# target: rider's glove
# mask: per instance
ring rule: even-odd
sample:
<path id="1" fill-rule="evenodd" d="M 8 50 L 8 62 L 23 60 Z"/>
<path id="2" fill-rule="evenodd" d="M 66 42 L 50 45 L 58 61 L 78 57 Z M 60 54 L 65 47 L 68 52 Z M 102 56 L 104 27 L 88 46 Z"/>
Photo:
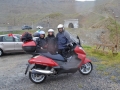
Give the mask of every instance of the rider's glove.
<path id="1" fill-rule="evenodd" d="M 73 47 L 73 44 L 72 43 L 68 43 L 67 45 L 66 43 L 66 46 L 70 46 Z"/>
<path id="2" fill-rule="evenodd" d="M 67 46 L 71 46 L 72 48 L 73 44 L 74 43 L 68 43 Z"/>
<path id="3" fill-rule="evenodd" d="M 73 45 L 73 43 L 70 43 L 71 48 Z"/>

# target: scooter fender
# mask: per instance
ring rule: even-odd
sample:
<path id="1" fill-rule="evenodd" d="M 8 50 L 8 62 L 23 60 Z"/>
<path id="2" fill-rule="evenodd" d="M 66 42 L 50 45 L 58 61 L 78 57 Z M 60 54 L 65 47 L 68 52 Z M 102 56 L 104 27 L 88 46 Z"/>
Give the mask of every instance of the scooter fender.
<path id="1" fill-rule="evenodd" d="M 87 58 L 86 57 L 83 63 L 84 64 L 91 62 L 91 60 Z"/>
<path id="2" fill-rule="evenodd" d="M 78 54 L 78 58 L 83 61 L 85 60 L 86 56 L 87 55 L 82 54 Z"/>
<path id="3" fill-rule="evenodd" d="M 80 67 L 85 64 L 89 62 L 91 62 L 91 60 L 85 57 L 87 56 L 83 54 L 78 54 L 78 58 L 82 61 L 81 62 L 79 66 Z"/>

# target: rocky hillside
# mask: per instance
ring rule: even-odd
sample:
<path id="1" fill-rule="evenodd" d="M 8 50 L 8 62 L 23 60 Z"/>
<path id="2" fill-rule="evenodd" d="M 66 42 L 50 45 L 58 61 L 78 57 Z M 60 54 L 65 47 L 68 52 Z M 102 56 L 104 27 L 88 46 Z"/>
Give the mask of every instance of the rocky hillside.
<path id="1" fill-rule="evenodd" d="M 80 19 L 80 24 L 85 27 L 90 27 L 96 23 L 97 23 L 106 17 L 106 13 L 110 15 L 111 15 L 111 11 L 109 10 L 113 9 L 116 14 L 119 15 L 120 15 L 120 14 L 118 11 L 118 10 L 120 6 L 119 0 L 97 0 L 94 2 L 77 2 L 74 0 L 11 0 L 13 1 L 7 0 L 0 0 L 0 26 L 7 26 L 8 24 L 8 23 L 12 26 L 22 25 L 25 24 L 30 24 L 28 25 L 35 24 L 41 24 L 41 22 L 47 22 L 49 16 L 53 17 L 49 19 L 50 20 L 52 24 L 57 23 L 62 23 L 64 19 L 76 18 Z M 57 21 L 56 19 L 57 17 Z"/>

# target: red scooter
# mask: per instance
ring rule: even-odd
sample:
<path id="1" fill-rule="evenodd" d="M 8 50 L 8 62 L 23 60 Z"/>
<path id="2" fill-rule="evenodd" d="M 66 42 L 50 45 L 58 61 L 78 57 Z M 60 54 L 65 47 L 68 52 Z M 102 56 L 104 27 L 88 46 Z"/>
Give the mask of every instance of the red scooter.
<path id="1" fill-rule="evenodd" d="M 28 61 L 29 63 L 26 69 L 25 73 L 26 75 L 29 70 L 29 77 L 31 81 L 37 84 L 41 83 L 45 80 L 47 76 L 56 75 L 67 73 L 74 73 L 78 71 L 82 74 L 84 75 L 88 75 L 92 71 L 93 67 L 91 62 L 92 61 L 87 58 L 86 59 L 86 54 L 84 50 L 83 50 L 81 46 L 79 37 L 77 35 L 77 38 L 79 42 L 75 42 L 75 39 L 74 41 L 71 46 L 71 44 L 69 44 L 67 45 L 66 54 L 66 58 L 62 57 L 60 54 L 52 55 L 49 53 L 40 53 L 34 54 L 32 58 L 29 60 Z M 29 41 L 24 43 L 23 44 L 23 49 L 27 52 L 31 52 L 35 51 L 36 47 L 36 45 L 34 41 Z"/>

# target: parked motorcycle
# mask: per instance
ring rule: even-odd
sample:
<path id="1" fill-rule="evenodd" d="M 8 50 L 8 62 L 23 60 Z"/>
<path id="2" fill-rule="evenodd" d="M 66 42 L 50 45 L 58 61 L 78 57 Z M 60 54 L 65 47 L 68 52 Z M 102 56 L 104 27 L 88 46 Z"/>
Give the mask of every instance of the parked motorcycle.
<path id="1" fill-rule="evenodd" d="M 28 64 L 29 63 L 26 69 L 25 73 L 26 75 L 28 71 L 29 73 L 29 79 L 34 83 L 38 84 L 43 82 L 44 80 L 45 82 L 46 77 L 53 75 L 56 75 L 68 73 L 74 73 L 78 71 L 82 74 L 85 75 L 86 75 L 90 74 L 93 68 L 93 67 L 91 62 L 92 61 L 87 58 L 86 59 L 86 54 L 82 47 L 81 46 L 80 40 L 78 36 L 77 35 L 78 42 L 74 39 L 72 37 L 73 42 L 71 46 L 71 44 L 67 44 L 66 47 L 67 48 L 66 51 L 66 58 L 61 56 L 60 54 L 52 55 L 48 52 L 49 53 L 34 53 L 33 57 L 28 60 Z M 23 46 L 23 50 L 25 50 L 25 51 L 30 53 L 35 52 L 36 47 L 36 43 L 33 41 L 26 41 L 28 42 L 24 42 L 22 48 Z"/>

